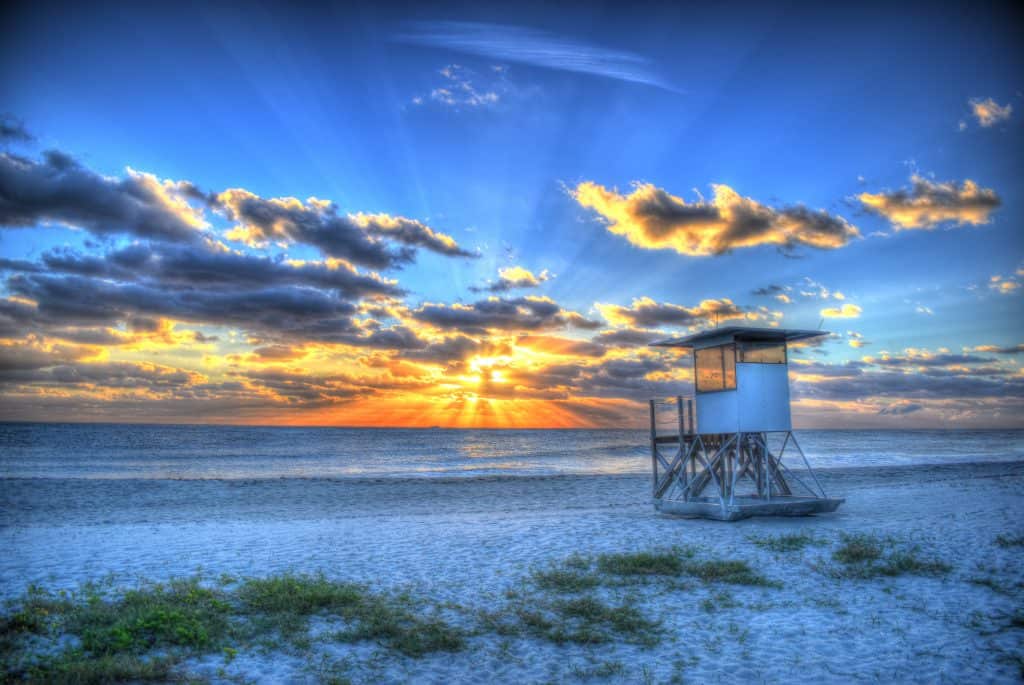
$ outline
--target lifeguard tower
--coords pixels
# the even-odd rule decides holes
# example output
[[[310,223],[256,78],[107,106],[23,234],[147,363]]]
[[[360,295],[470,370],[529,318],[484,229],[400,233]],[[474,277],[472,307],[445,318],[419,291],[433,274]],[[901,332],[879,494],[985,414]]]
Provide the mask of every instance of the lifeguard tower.
[[[670,401],[650,400],[654,507],[664,513],[729,521],[753,516],[776,515],[805,515],[835,511],[844,500],[828,498],[793,434],[791,426],[787,344],[827,335],[826,331],[728,326],[652,343],[652,346],[689,348],[693,351],[696,416],[694,423],[694,400],[677,397]],[[674,403],[677,434],[659,435],[659,410]],[[802,461],[803,479],[783,462],[784,455],[793,458],[797,453]],[[671,444],[677,447],[675,454],[665,454],[662,450]]]

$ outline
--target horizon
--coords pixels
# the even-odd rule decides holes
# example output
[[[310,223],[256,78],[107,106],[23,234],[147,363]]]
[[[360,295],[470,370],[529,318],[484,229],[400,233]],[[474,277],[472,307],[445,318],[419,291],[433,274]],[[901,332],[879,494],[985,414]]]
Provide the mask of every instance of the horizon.
[[[653,4],[642,13],[620,11],[616,4],[502,7],[387,3],[353,12],[345,4],[263,4],[246,13],[228,5],[124,6],[43,2],[7,7],[0,73],[0,422],[363,428],[640,429],[647,425],[647,399],[693,394],[691,355],[647,346],[652,340],[734,325],[827,329],[825,340],[789,348],[793,425],[802,430],[1018,430],[1024,428],[1024,143],[1020,11],[1007,3],[965,13],[958,7],[846,7],[741,5],[725,27],[716,8]]]

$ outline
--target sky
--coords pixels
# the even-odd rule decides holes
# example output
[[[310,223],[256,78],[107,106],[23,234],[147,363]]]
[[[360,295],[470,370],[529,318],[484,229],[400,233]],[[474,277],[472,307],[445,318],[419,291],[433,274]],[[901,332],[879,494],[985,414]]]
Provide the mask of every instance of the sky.
[[[624,3],[407,3],[35,3],[4,5],[0,68],[0,420],[465,427],[620,427],[645,425],[647,399],[692,394],[692,358],[682,350],[647,347],[651,341],[725,324],[828,330],[830,337],[790,351],[794,424],[804,428],[1024,428],[1024,125],[1022,10],[1008,4]]]

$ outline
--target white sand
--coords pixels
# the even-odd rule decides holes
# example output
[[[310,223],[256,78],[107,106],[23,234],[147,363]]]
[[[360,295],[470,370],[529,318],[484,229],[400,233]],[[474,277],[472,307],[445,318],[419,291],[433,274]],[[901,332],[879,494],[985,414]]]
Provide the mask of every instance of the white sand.
[[[995,536],[1024,534],[1024,462],[819,472],[828,493],[848,498],[837,514],[801,519],[755,519],[731,524],[656,516],[649,503],[649,480],[634,475],[450,481],[399,480],[139,481],[0,480],[0,591],[9,598],[34,581],[55,589],[113,573],[128,584],[137,576],[157,580],[202,570],[207,574],[263,575],[288,569],[322,571],[332,577],[371,583],[377,587],[410,587],[432,598],[483,607],[500,605],[505,589],[519,586],[529,570],[574,553],[624,552],[678,544],[694,546],[701,557],[746,559],[783,588],[693,584],[691,591],[640,589],[642,605],[665,622],[668,632],[660,645],[557,646],[538,640],[475,636],[466,651],[409,660],[368,644],[331,646],[327,659],[348,659],[349,677],[387,682],[580,682],[580,672],[610,660],[626,666],[615,682],[665,682],[677,677],[688,682],[874,681],[893,682],[1019,682],[1024,630],[1003,627],[1024,608],[1024,547],[998,547]],[[777,555],[751,545],[748,536],[808,531],[834,543],[840,531],[878,532],[919,543],[923,552],[953,565],[953,571],[939,578],[909,576],[874,580],[836,580],[811,567],[831,554],[830,546]],[[311,681],[306,658],[245,653],[225,668],[228,674],[256,682]],[[700,603],[725,589],[739,606],[706,611]],[[195,672],[213,678],[224,661],[214,657],[188,664]],[[994,579],[1007,590],[1003,594],[969,581],[981,577]]]

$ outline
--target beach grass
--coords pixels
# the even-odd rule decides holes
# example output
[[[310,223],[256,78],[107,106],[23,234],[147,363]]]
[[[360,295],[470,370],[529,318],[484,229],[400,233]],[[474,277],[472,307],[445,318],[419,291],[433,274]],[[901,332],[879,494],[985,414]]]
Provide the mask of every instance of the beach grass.
[[[841,533],[839,545],[832,551],[832,559],[840,565],[825,569],[827,573],[836,577],[867,579],[879,577],[893,577],[905,575],[918,575],[931,576],[945,574],[951,569],[950,565],[940,560],[922,557],[916,545],[901,545],[894,539],[866,533]]]
[[[995,537],[995,544],[1000,547],[1006,549],[1004,548],[1024,547],[1024,535],[1012,535],[1000,534]]]
[[[809,546],[826,544],[825,541],[805,532],[762,536],[749,536],[748,540],[757,547],[777,553],[784,553],[801,551]]]

